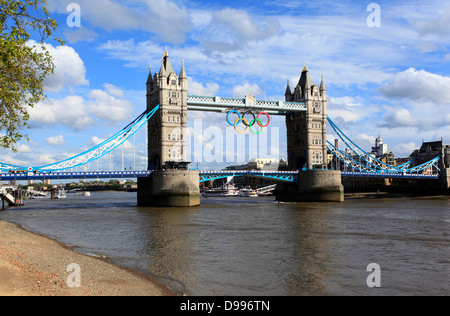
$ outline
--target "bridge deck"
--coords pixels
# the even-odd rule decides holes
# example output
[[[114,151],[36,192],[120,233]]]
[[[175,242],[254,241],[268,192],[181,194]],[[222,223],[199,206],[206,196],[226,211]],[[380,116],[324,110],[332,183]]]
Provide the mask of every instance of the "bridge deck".
[[[374,178],[397,179],[430,179],[435,180],[440,178],[440,174],[418,174],[410,173],[412,174],[404,173],[385,173],[363,172],[342,172],[342,177],[349,177],[370,178]]]
[[[199,111],[224,112],[232,109],[246,111],[264,111],[271,115],[285,115],[294,112],[303,112],[307,110],[306,104],[304,103],[289,102],[279,101],[249,100],[249,98],[240,99],[219,97],[196,96],[192,95],[187,97],[187,102],[188,110]]]
[[[35,180],[53,180],[76,179],[101,179],[132,178],[149,177],[152,171],[113,171],[109,172],[62,172],[36,173],[32,172],[26,173],[0,173],[0,181],[9,181],[16,180],[20,181]],[[249,170],[244,170],[216,171],[213,170],[209,171],[199,171],[201,182],[211,180],[228,177],[239,176],[253,176],[271,178],[275,180],[295,182],[297,177],[298,171],[271,171]],[[342,172],[342,177],[380,178],[388,178],[392,179],[396,178],[409,179],[430,179],[435,180],[441,177],[437,174],[418,174],[396,173],[351,172]]]

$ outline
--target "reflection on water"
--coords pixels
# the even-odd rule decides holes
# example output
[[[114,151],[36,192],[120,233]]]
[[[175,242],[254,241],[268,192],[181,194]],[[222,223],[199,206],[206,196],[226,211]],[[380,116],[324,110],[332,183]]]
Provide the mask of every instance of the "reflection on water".
[[[18,223],[36,232],[75,246],[77,251],[105,256],[114,263],[161,277],[178,289],[192,295],[430,295],[449,295],[449,262],[450,240],[449,231],[450,217],[448,200],[389,199],[381,200],[350,200],[343,203],[316,203],[286,204],[274,202],[272,198],[210,198],[202,200],[202,205],[195,208],[136,208],[136,193],[94,193],[89,197],[69,193],[66,200],[28,200],[25,207],[0,213],[0,219]],[[382,267],[382,289],[367,288],[366,280],[370,272],[366,272],[367,265],[374,262]]]

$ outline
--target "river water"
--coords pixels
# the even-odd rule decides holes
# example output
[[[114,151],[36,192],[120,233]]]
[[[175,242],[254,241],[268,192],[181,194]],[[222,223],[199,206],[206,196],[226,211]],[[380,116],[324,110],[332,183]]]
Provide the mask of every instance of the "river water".
[[[136,193],[112,192],[99,192],[87,197],[69,193],[66,200],[27,200],[23,208],[13,208],[0,213],[0,219],[20,224],[29,230],[73,246],[76,251],[91,255],[102,256],[112,263],[153,275],[171,287],[190,295],[277,296],[306,295],[450,295],[450,200],[401,198],[393,199],[350,199],[343,203],[277,203],[271,198],[214,198],[202,199],[202,206],[193,208],[141,208],[136,206]],[[379,264],[381,288],[372,288],[367,285],[367,280],[374,270],[366,271],[370,263]]]

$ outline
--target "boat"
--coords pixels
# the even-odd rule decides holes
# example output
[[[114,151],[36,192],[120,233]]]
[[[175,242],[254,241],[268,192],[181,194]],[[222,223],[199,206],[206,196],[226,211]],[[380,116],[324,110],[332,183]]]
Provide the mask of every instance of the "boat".
[[[58,192],[58,194],[56,198],[60,199],[64,199],[66,198],[66,194],[65,189],[60,189]]]
[[[224,185],[221,187],[214,188],[210,189],[206,189],[202,194],[203,197],[228,197],[237,196],[239,192],[237,188],[233,185],[232,184],[230,185]]]
[[[91,197],[91,193],[88,191],[84,192],[83,191],[83,196],[89,197],[90,195]]]
[[[258,197],[258,195],[257,191],[249,188],[245,188],[240,190],[238,195],[242,197]]]

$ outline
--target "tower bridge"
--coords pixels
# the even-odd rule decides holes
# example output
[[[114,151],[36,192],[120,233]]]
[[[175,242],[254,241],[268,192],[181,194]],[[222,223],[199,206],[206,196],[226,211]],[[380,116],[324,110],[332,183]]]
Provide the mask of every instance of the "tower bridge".
[[[150,68],[146,88],[147,108],[142,114],[120,131],[100,144],[76,156],[50,165],[37,167],[23,167],[0,163],[0,180],[118,178],[138,178],[138,205],[176,206],[194,206],[200,203],[199,182],[227,177],[244,175],[270,178],[282,182],[277,187],[276,198],[283,201],[343,201],[342,177],[361,177],[441,180],[446,188],[450,188],[450,148],[428,162],[414,159],[396,167],[386,164],[364,151],[339,129],[327,115],[327,92],[322,75],[320,86],[313,83],[305,64],[298,82],[292,91],[288,81],[285,93],[285,101],[256,100],[251,95],[241,99],[235,98],[188,95],[188,85],[184,62],[179,73],[175,73],[166,48],[159,72],[153,74]],[[240,171],[202,171],[188,170],[187,151],[187,123],[188,111],[202,111],[227,113],[227,119],[231,112],[237,113],[239,117],[235,124],[242,122],[248,127],[256,123],[263,128],[262,121],[255,117],[255,113],[266,114],[270,121],[270,115],[280,115],[286,117],[288,167],[292,171],[280,172]],[[80,173],[66,172],[66,170],[85,165],[102,157],[120,146],[145,125],[148,126],[148,171]],[[354,171],[344,173],[334,170],[327,170],[329,152]],[[341,150],[327,141],[327,127],[331,128],[346,145],[351,154]],[[250,123],[243,117],[247,114],[252,114],[254,118]],[[431,169],[435,170],[434,174],[428,174]]]

